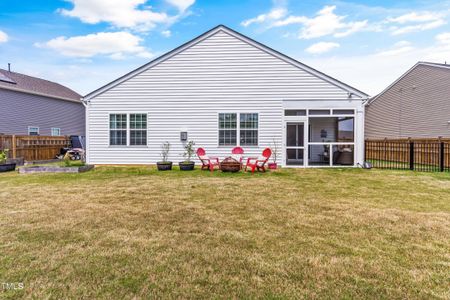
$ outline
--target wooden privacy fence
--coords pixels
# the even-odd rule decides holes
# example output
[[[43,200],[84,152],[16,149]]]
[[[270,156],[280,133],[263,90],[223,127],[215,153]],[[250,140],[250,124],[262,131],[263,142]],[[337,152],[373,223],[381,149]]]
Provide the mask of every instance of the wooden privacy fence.
[[[9,158],[22,158],[27,161],[54,159],[57,154],[59,153],[61,148],[69,146],[70,142],[69,137],[63,136],[39,136],[17,135],[0,135],[0,149],[9,149]]]
[[[375,168],[412,170],[438,172],[446,172],[450,171],[450,139],[440,139],[398,139],[368,140],[365,141],[365,160],[371,162]]]

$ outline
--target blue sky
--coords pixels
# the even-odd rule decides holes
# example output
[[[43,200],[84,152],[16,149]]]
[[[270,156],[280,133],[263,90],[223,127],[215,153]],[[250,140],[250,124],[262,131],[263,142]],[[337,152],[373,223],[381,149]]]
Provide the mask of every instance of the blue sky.
[[[341,80],[372,95],[379,92],[419,60],[439,62],[450,61],[450,1],[377,1],[373,0],[357,1],[229,0],[76,0],[22,1],[0,0],[0,68],[6,68],[8,62],[12,63],[12,70],[60,82],[83,94],[87,93],[193,38],[219,24],[224,24],[252,38]]]

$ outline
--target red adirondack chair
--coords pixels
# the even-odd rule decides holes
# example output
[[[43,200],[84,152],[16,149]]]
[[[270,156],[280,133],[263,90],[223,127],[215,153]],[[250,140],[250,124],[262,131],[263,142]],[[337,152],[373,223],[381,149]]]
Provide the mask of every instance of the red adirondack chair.
[[[262,156],[261,156],[257,158],[248,158],[245,168],[246,171],[249,166],[251,168],[251,172],[254,173],[255,170],[266,172],[265,165],[269,159],[272,153],[271,148],[267,148],[262,152]]]
[[[213,171],[216,166],[219,167],[220,167],[220,165],[219,158],[206,156],[206,151],[202,148],[198,148],[196,153],[198,157],[202,163],[202,167],[201,168],[202,170],[207,169],[208,169],[211,171]]]
[[[231,157],[236,160],[240,162],[242,169],[242,164],[244,152],[244,149],[240,147],[236,147],[232,149],[232,155]]]

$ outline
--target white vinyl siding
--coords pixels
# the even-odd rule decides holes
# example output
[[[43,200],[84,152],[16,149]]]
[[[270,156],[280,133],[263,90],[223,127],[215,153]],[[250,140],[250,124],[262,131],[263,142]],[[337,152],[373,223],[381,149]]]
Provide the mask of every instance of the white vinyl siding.
[[[244,146],[245,156],[259,156],[263,149],[271,145],[274,140],[281,146],[283,142],[283,101],[304,100],[320,102],[324,100],[349,102],[349,95],[347,91],[298,67],[264,51],[224,31],[220,30],[189,48],[137,75],[92,98],[88,108],[88,161],[94,164],[141,164],[156,163],[160,158],[160,145],[166,141],[172,143],[169,159],[175,162],[182,160],[184,142],[180,141],[180,132],[187,132],[189,140],[195,141],[196,147],[203,147],[209,156],[217,156],[223,158],[230,155],[233,145],[219,146],[219,113],[258,113],[257,146]],[[131,113],[140,112],[148,112],[148,147],[109,147],[108,134],[108,115],[115,112]],[[360,98],[354,97],[353,101],[361,102]]]

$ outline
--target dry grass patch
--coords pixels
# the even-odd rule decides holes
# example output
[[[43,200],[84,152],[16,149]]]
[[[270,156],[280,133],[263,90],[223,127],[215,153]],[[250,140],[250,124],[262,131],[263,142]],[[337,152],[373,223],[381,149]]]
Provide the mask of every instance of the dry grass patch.
[[[17,291],[0,291],[2,297],[12,298],[272,298],[449,298],[450,266],[450,176],[446,174],[431,174],[348,169],[342,170],[285,170],[264,174],[227,174],[196,171],[159,173],[153,169],[143,167],[131,168],[101,167],[91,172],[80,174],[34,175],[0,174],[0,220],[2,244],[0,248],[0,281],[5,282],[23,282],[26,289]]]

